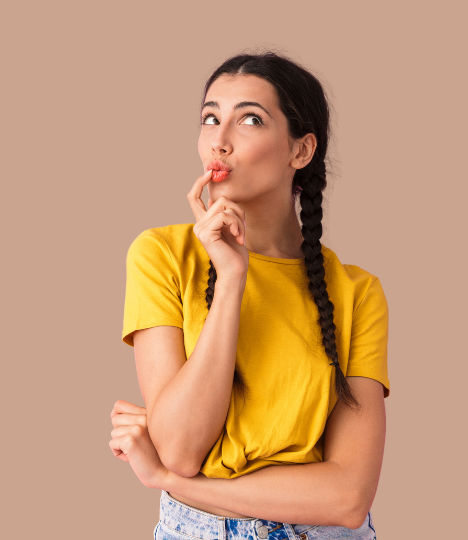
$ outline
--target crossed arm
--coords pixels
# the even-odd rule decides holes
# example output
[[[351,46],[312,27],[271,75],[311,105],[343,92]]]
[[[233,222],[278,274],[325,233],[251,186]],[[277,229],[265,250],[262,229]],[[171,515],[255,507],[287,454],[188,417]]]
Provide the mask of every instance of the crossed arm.
[[[345,377],[362,407],[357,413],[338,401],[329,417],[325,428],[323,461],[318,463],[269,466],[243,476],[232,479],[209,478],[200,473],[192,477],[184,477],[169,471],[165,490],[175,494],[237,513],[274,521],[301,524],[314,524],[346,527],[354,529],[362,525],[372,505],[377,489],[383,459],[386,428],[386,417],[382,383],[365,377]]]

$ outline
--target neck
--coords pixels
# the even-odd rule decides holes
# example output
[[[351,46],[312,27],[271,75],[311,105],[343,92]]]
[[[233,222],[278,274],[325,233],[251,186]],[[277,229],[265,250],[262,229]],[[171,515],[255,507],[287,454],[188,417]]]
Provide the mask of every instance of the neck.
[[[300,246],[303,240],[300,224],[296,214],[295,207],[291,202],[290,196],[285,202],[280,202],[276,206],[263,204],[261,208],[252,204],[253,200],[245,204],[239,203],[245,212],[247,225],[246,232],[246,248],[252,252],[272,257],[297,259],[304,256]]]

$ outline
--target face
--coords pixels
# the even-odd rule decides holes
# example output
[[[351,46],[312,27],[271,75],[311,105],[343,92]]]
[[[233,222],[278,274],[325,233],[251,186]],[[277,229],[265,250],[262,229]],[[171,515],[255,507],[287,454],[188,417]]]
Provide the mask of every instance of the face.
[[[274,87],[267,80],[252,75],[222,76],[214,82],[207,93],[204,106],[201,112],[202,121],[198,144],[199,153],[206,173],[212,160],[218,160],[228,165],[232,170],[225,180],[220,174],[218,183],[215,174],[207,186],[210,197],[214,203],[222,194],[237,203],[262,199],[266,201],[274,197],[279,196],[291,198],[291,183],[296,169],[303,167],[312,159],[314,136],[307,138],[305,152],[301,151],[303,139],[294,142],[289,137],[286,117],[279,107]],[[242,102],[250,102],[249,106]]]

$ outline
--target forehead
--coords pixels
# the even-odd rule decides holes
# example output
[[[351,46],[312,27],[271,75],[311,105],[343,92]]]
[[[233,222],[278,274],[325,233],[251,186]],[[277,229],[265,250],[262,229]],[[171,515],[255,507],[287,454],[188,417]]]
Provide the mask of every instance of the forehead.
[[[205,101],[217,101],[221,107],[226,106],[230,106],[231,102],[246,101],[257,101],[269,110],[277,107],[277,99],[275,90],[272,84],[262,78],[252,75],[222,75],[212,84],[205,97]]]

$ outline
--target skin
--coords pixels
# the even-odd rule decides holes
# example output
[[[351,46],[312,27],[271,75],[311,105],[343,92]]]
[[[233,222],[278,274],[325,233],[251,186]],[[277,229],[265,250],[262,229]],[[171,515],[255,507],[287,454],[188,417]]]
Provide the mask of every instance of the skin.
[[[291,197],[291,186],[294,173],[308,164],[313,157],[317,144],[315,135],[310,133],[295,141],[289,138],[286,117],[279,107],[274,87],[265,80],[250,76],[222,76],[213,83],[206,96],[205,102],[216,101],[220,107],[206,106],[201,113],[213,113],[200,128],[198,149],[205,171],[212,160],[219,159],[234,168],[227,180],[220,182],[208,182],[209,206],[223,196],[237,204],[245,213],[247,226],[245,247],[250,251],[278,258],[302,258],[303,254],[300,248],[302,235]],[[242,101],[256,101],[270,113],[271,117],[258,106],[249,106],[234,111],[233,106]],[[264,125],[259,125],[259,120],[254,116],[246,116],[249,111],[261,116]]]
[[[226,517],[259,517],[282,522],[341,526],[356,528],[362,524],[372,504],[377,488],[382,463],[385,437],[385,410],[382,384],[372,379],[359,377],[346,377],[363,409],[358,413],[351,411],[338,402],[327,421],[324,445],[324,461],[320,463],[267,467],[245,476],[233,479],[210,479],[199,473],[190,477],[180,476],[164,467],[148,435],[145,408],[120,400],[114,406],[111,416],[114,427],[110,446],[115,456],[130,463],[136,475],[145,486],[168,491],[175,498],[195,508]],[[291,197],[291,184],[295,171],[307,165],[313,157],[317,145],[316,136],[310,133],[297,140],[291,140],[288,134],[286,118],[279,107],[274,89],[266,80],[250,76],[223,76],[214,82],[207,94],[205,102],[216,101],[220,107],[206,106],[202,113],[213,113],[200,128],[198,148],[205,172],[211,160],[218,159],[234,168],[229,178],[221,182],[212,182],[210,174],[196,180],[197,198],[206,184],[210,196],[208,202],[210,208],[221,198],[231,201],[229,213],[237,218],[230,231],[234,234],[239,230],[239,243],[252,252],[279,258],[301,258],[302,235]],[[267,111],[255,106],[234,110],[234,105],[243,101],[258,101]],[[261,126],[256,116],[247,115],[250,111],[262,118]],[[241,213],[245,216],[247,227],[243,228]],[[199,204],[204,208],[200,197]]]
[[[243,211],[248,231],[244,228],[245,247],[250,251],[274,257],[294,259],[304,257],[300,245],[303,239],[291,196],[291,183],[296,170],[305,167],[313,157],[317,144],[315,135],[311,133],[297,140],[290,139],[286,117],[280,108],[274,87],[265,80],[251,75],[233,76],[224,75],[217,79],[207,92],[204,103],[217,102],[202,108],[201,116],[207,115],[200,127],[198,150],[206,173],[208,164],[216,158],[232,167],[229,178],[221,182],[213,182],[209,173],[205,184],[209,194],[208,204],[209,208],[223,196]],[[249,517],[244,515],[232,512],[227,516],[226,509],[199,504],[200,502],[178,494],[170,493],[173,497],[193,507],[228,517]],[[244,101],[257,102],[263,107],[250,105],[234,110],[235,105]]]
[[[383,460],[386,426],[386,416],[382,383],[368,377],[345,377],[362,406],[358,413],[337,402],[325,426],[323,461],[317,463],[270,466],[234,479],[207,478],[201,472],[192,477],[180,476],[169,470],[163,465],[153,445],[147,429],[146,409],[122,400],[116,402],[111,413],[113,428],[109,445],[116,457],[130,464],[136,475],[147,488],[167,490],[175,499],[194,501],[193,508],[219,508],[219,512],[206,511],[226,517],[244,516],[289,523],[347,527],[353,529],[360,527],[371,507],[376,493]]]

